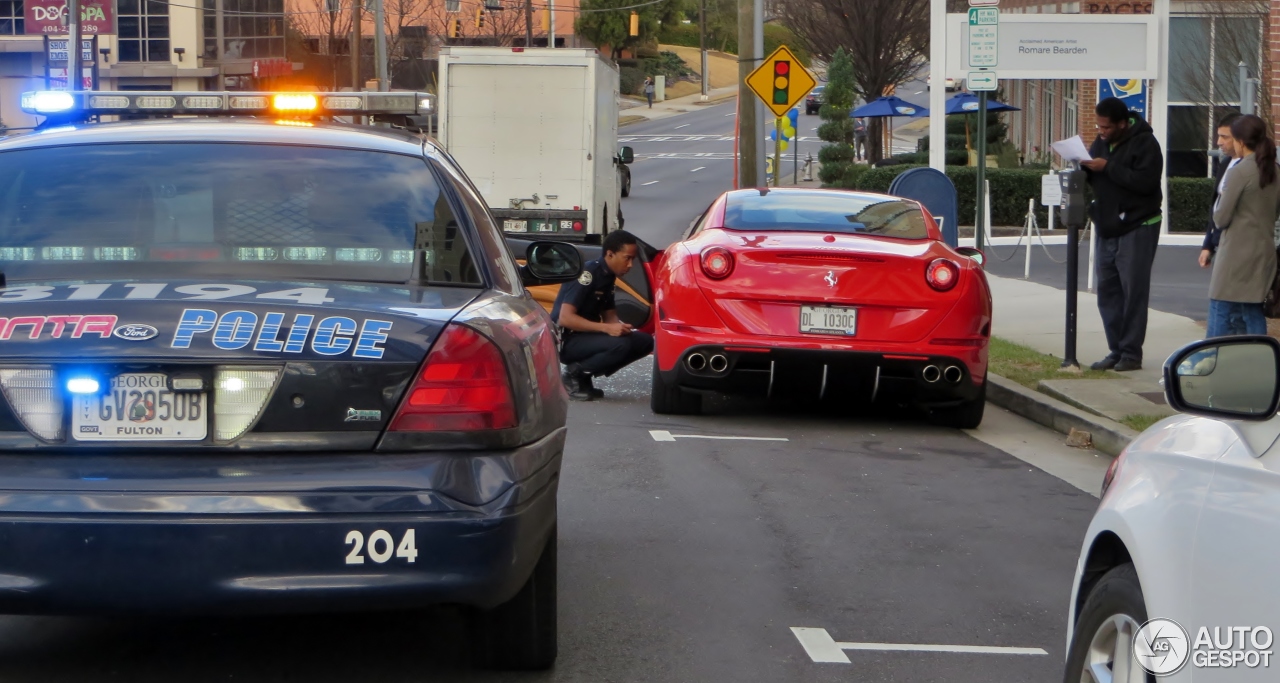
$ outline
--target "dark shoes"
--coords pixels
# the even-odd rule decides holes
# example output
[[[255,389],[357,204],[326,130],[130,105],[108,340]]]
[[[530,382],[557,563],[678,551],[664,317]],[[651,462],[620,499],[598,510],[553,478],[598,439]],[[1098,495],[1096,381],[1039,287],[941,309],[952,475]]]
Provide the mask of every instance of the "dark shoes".
[[[562,374],[562,380],[571,400],[578,401],[589,401],[604,397],[604,392],[593,386],[591,375],[581,370],[579,366],[575,364],[566,366]]]
[[[1142,369],[1141,361],[1127,358],[1123,358],[1115,364],[1113,369],[1117,372],[1125,372],[1134,371]]]
[[[1089,366],[1092,370],[1097,371],[1113,370],[1117,372],[1124,372],[1140,370],[1142,367],[1141,361],[1129,358],[1121,358],[1109,356]]]

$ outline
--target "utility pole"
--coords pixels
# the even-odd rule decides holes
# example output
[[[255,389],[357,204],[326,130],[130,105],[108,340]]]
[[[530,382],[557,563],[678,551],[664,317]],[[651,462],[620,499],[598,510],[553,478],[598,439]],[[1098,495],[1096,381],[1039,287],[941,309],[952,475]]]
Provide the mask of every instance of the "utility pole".
[[[384,0],[373,0],[376,30],[375,35],[375,77],[377,81],[378,92],[389,92],[388,61],[385,25]]]
[[[699,19],[700,36],[701,78],[701,100],[706,102],[709,98],[709,87],[708,56],[706,46],[706,0],[701,0]]]
[[[739,77],[738,110],[739,188],[750,188],[759,186],[761,180],[758,170],[761,158],[758,152],[761,146],[761,136],[757,134],[757,116],[756,97],[746,84],[746,79],[756,66],[753,59],[754,29],[756,21],[754,0],[738,0],[739,15],[738,30],[738,49]]]
[[[352,0],[352,25],[349,51],[350,55],[352,82],[352,90],[359,93],[362,89],[360,78],[361,18],[361,6],[364,0]]]
[[[555,21],[555,0],[549,0],[548,7],[548,48],[555,48],[555,34],[556,30]]]
[[[532,0],[525,0],[526,37],[525,48],[532,48],[533,23],[532,16]]]
[[[81,50],[82,27],[81,22],[81,9],[79,0],[68,0],[66,9],[67,13],[69,38],[67,66],[68,80],[68,91],[83,91],[83,83],[82,79],[83,65]]]

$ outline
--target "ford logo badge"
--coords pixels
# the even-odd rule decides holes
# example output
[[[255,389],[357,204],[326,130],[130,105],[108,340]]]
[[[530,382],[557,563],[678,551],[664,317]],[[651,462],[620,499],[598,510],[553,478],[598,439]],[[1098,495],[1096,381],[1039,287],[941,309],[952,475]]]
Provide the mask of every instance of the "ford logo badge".
[[[148,325],[136,324],[117,326],[112,334],[116,337],[124,340],[135,341],[143,341],[151,339],[159,335],[157,328]]]

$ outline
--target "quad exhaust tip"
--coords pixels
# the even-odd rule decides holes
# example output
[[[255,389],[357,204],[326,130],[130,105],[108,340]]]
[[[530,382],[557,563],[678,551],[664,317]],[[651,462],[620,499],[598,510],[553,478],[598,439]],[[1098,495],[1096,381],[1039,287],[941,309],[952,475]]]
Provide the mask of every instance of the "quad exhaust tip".
[[[693,353],[688,356],[686,360],[686,364],[689,369],[695,371],[701,371],[707,367],[707,359],[702,353]]]
[[[948,366],[943,373],[944,378],[951,384],[957,384],[963,379],[963,372],[959,366]]]
[[[715,373],[722,373],[726,371],[729,365],[727,357],[722,354],[717,354],[710,357],[708,364],[710,370]]]
[[[936,383],[941,378],[942,374],[941,370],[935,365],[928,365],[922,369],[922,376],[925,381],[929,383]]]

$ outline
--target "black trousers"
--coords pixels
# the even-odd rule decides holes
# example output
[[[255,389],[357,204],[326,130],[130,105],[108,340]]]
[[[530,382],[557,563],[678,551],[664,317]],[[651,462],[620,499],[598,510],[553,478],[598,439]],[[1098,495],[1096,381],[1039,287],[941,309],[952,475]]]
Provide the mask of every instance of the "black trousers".
[[[1098,308],[1102,319],[1111,357],[1142,361],[1147,322],[1152,269],[1162,225],[1158,224],[1142,226],[1120,237],[1112,238],[1099,237],[1096,263]]]
[[[584,371],[593,376],[609,376],[626,366],[650,354],[654,347],[653,337],[645,332],[635,331],[616,337],[601,332],[574,332],[568,333],[562,345],[560,353],[561,362],[565,364],[576,364]]]

